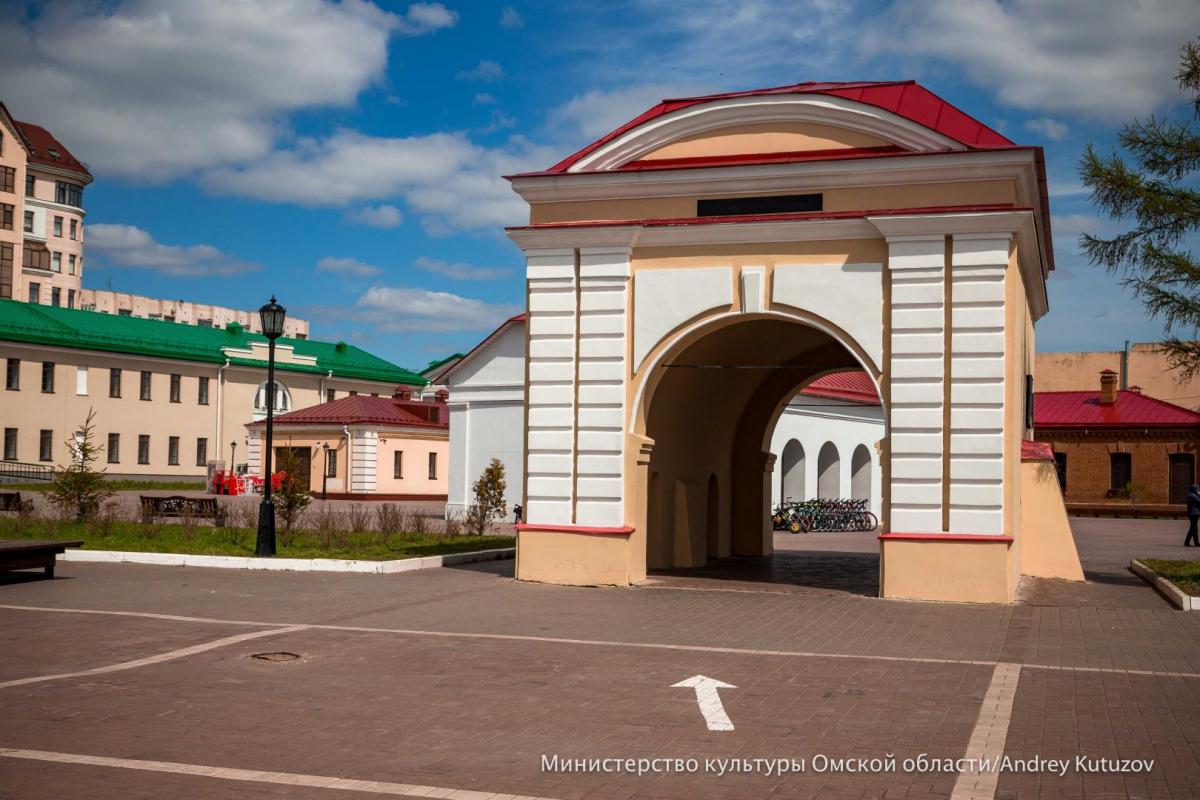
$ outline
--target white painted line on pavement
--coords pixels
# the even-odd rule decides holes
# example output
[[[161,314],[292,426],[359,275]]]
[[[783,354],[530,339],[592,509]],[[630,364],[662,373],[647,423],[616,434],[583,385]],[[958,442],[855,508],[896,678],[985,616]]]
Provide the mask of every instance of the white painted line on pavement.
[[[879,661],[904,663],[952,664],[993,667],[1000,663],[994,659],[961,659],[926,657],[741,648],[716,646],[586,639],[510,634],[424,630],[342,625],[235,620],[162,614],[146,612],[46,607],[0,604],[0,610],[10,610],[120,616],[212,624],[357,632],[430,637],[532,642],[610,647],[649,649],[741,655]],[[1199,672],[1135,669],[1030,663],[1023,663],[1022,668],[1062,671],[1200,679]]]
[[[9,758],[189,775],[206,778],[320,788],[399,796],[444,798],[452,800],[551,800],[548,798],[537,798],[480,791],[345,778],[297,773],[289,773],[227,768],[174,762],[128,759],[10,748],[0,748],[0,757]]]
[[[0,682],[0,689],[16,686],[69,678],[82,677],[132,669],[186,657],[195,654],[237,643],[258,638],[303,630],[306,626],[299,625],[251,632],[227,637],[209,642],[138,659],[75,672],[36,676]]]
[[[993,763],[1003,756],[1022,665],[1002,662],[995,665],[992,678],[980,708],[978,717],[967,746],[964,758],[977,764],[979,759],[985,759]],[[981,772],[976,766],[959,774],[951,795],[951,800],[994,800],[999,774],[998,769],[989,769]]]

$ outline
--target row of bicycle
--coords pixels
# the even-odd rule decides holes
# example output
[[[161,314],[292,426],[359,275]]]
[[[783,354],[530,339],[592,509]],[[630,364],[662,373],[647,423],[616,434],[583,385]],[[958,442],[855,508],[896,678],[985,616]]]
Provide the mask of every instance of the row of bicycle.
[[[772,516],[774,530],[795,533],[822,531],[836,532],[849,531],[871,531],[878,527],[878,519],[867,507],[868,501],[864,499],[814,499],[803,501],[793,501],[788,497],[774,509]]]

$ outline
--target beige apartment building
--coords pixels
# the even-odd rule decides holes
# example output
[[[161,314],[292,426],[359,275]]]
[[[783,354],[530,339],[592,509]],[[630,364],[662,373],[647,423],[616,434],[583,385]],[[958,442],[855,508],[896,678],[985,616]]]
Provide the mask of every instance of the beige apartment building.
[[[14,299],[72,308],[78,305],[83,271],[83,226],[85,214],[82,203],[83,188],[93,180],[86,166],[76,158],[46,129],[34,124],[14,120],[4,105],[0,102],[0,299]]]
[[[255,462],[245,425],[265,417],[268,342],[235,322],[221,329],[0,300],[0,356],[5,372],[5,389],[0,398],[4,461],[61,466],[70,460],[69,441],[90,410],[95,411],[95,443],[102,447],[101,463],[112,476],[189,478],[203,476],[210,459],[247,465]],[[354,394],[392,397],[397,386],[422,387],[427,382],[420,376],[346,343],[280,338],[276,350],[276,412],[282,414]]]
[[[170,300],[108,290],[82,289],[78,308],[121,316],[128,316],[208,327],[223,328],[234,321],[252,332],[261,333],[261,321],[257,310],[242,310],[181,300]],[[285,320],[283,334],[286,338],[309,339],[310,328],[309,321],[289,315]]]

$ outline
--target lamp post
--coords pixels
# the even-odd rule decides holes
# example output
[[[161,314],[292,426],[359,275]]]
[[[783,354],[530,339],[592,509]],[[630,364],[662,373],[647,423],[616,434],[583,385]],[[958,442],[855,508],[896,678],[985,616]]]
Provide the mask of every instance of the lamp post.
[[[275,366],[275,341],[282,335],[286,309],[277,303],[273,294],[270,301],[259,309],[262,331],[269,341],[268,359],[267,404],[265,455],[265,476],[263,498],[260,506],[256,545],[256,556],[263,557],[276,555],[275,522],[275,511],[271,500],[272,480],[273,416],[275,396],[274,370]]]
[[[327,483],[328,475],[329,455],[330,447],[328,442],[323,442],[322,446],[324,453],[324,463],[322,487],[322,499],[323,501],[327,499]]]

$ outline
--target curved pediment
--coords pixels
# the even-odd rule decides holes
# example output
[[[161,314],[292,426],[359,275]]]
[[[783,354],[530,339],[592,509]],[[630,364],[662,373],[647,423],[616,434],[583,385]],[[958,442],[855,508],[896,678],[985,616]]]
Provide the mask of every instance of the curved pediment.
[[[911,81],[869,84],[804,84],[726,95],[667,100],[552,168],[549,172],[588,172],[689,165],[692,160],[753,162],[759,155],[767,160],[785,155],[826,154],[836,157],[839,150],[880,153],[947,151],[1012,146],[1012,142],[917,84]]]

